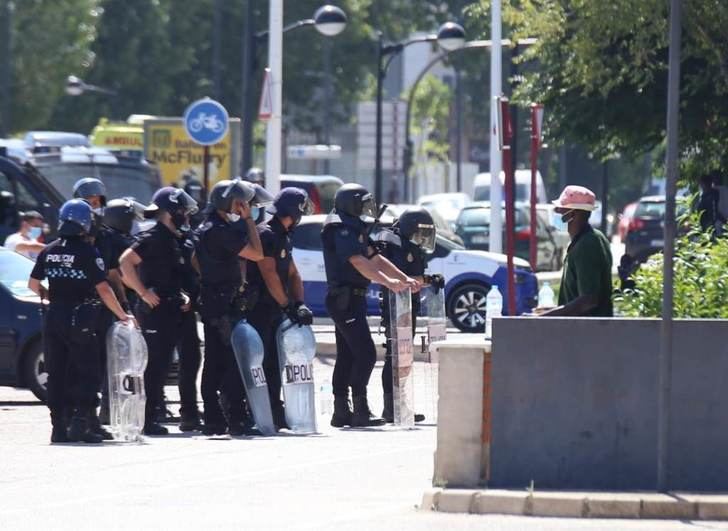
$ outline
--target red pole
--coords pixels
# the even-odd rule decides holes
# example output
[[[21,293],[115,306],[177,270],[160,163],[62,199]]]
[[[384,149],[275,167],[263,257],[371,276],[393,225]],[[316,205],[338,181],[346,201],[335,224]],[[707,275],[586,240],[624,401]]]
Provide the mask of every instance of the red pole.
[[[537,199],[537,189],[536,185],[537,165],[538,137],[536,111],[536,104],[531,104],[531,150],[530,154],[531,174],[530,205],[530,254],[529,252],[531,266],[534,272],[537,270],[537,224],[536,219],[537,211],[536,207]]]
[[[507,280],[507,293],[508,315],[515,316],[517,311],[515,287],[515,275],[514,262],[515,240],[514,227],[515,223],[514,200],[514,171],[511,153],[511,144],[513,137],[509,109],[509,100],[504,97],[500,97],[503,138],[503,166],[505,177],[506,225]]]

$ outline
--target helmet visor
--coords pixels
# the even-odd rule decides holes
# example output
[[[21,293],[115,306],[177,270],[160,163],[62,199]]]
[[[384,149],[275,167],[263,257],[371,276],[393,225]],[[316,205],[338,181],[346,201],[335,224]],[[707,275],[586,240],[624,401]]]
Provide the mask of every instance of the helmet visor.
[[[365,218],[370,218],[374,219],[377,215],[377,209],[376,204],[374,198],[372,194],[367,194],[362,197],[362,210],[360,216],[363,220],[370,221]]]
[[[192,215],[198,212],[198,205],[196,201],[188,194],[184,190],[180,189],[176,189],[169,197],[171,202],[178,205],[185,210],[185,214]]]
[[[417,230],[415,231],[410,240],[414,244],[418,246],[426,253],[430,254],[435,251],[436,230],[435,226],[430,224],[418,224]]]

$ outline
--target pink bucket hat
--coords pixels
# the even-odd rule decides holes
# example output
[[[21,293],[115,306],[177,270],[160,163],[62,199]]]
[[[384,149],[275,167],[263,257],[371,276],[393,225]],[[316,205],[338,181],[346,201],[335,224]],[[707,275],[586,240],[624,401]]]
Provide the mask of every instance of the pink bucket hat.
[[[595,204],[596,200],[595,194],[587,188],[581,186],[569,185],[563,191],[558,199],[552,202],[556,207],[573,210],[578,210],[593,211],[597,208]]]

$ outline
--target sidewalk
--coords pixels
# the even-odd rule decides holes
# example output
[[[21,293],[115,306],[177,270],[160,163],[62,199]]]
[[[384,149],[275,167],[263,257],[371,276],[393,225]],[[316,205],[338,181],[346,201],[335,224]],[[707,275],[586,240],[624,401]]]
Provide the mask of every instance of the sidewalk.
[[[600,492],[501,490],[482,490],[433,488],[424,492],[420,510],[450,513],[491,514],[544,517],[641,519],[716,520],[728,520],[728,494],[661,493],[651,492]]]

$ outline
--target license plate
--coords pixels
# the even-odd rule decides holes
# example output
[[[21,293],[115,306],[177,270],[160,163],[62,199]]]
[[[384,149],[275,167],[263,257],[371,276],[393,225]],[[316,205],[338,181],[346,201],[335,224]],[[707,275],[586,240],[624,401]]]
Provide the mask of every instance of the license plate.
[[[488,237],[482,235],[472,236],[471,241],[472,243],[481,244],[488,243]]]
[[[653,247],[663,247],[664,245],[664,240],[651,240],[650,245]]]

